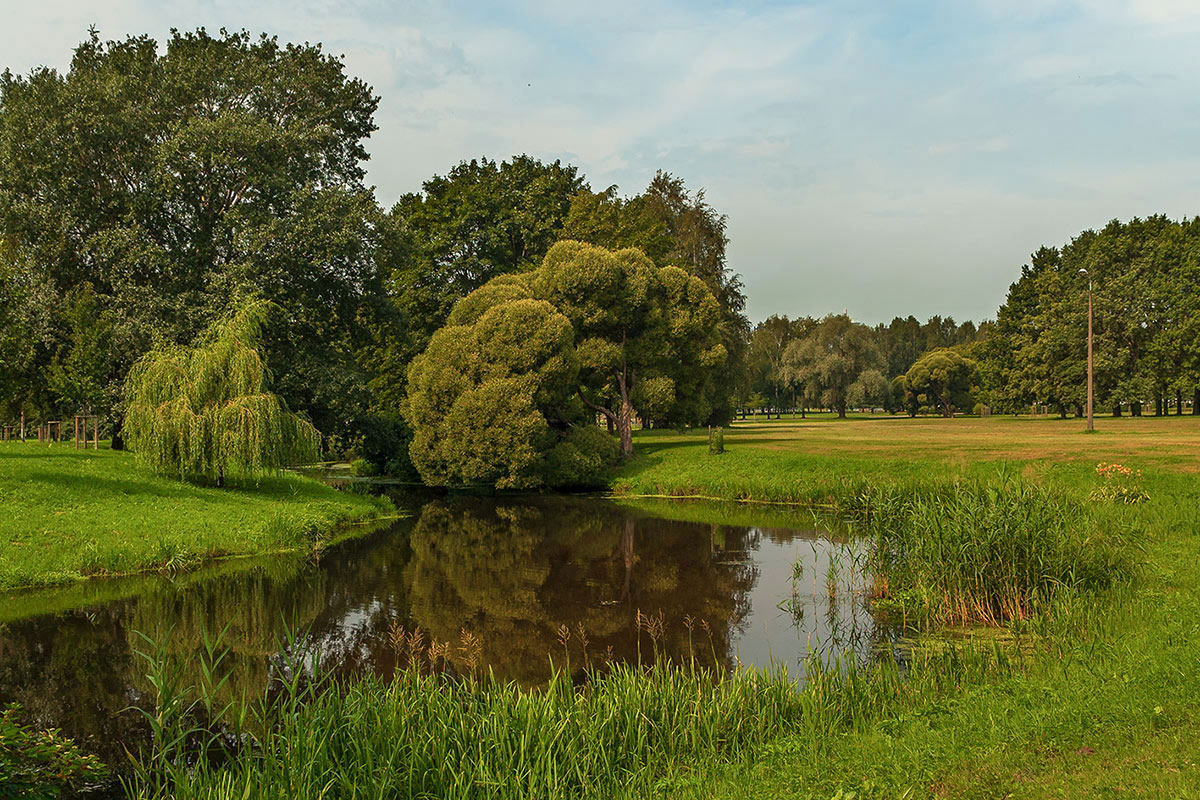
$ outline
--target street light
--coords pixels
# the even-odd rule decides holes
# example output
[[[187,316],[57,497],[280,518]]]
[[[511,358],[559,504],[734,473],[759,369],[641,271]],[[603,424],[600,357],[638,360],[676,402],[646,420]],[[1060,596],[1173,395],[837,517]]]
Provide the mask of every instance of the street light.
[[[1087,374],[1087,432],[1094,432],[1093,403],[1093,290],[1091,276],[1087,269],[1080,269],[1079,274],[1087,277],[1088,281],[1088,351]]]

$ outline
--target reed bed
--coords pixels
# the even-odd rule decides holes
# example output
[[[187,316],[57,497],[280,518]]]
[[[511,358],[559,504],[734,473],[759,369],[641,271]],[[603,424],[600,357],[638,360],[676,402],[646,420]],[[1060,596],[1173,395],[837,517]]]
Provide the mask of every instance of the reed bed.
[[[1133,568],[1128,537],[1095,507],[1075,495],[1012,477],[990,482],[966,479],[876,485],[841,502],[841,508],[870,540],[867,569],[872,577],[876,607],[890,608],[917,619],[945,624],[996,624],[1027,619],[1074,594],[1100,591],[1131,577]]]
[[[392,797],[524,798],[639,797],[666,792],[682,777],[701,780],[714,765],[745,761],[773,739],[786,734],[816,750],[833,746],[838,734],[1009,666],[1000,650],[953,650],[926,654],[906,668],[889,657],[865,668],[848,655],[825,665],[815,656],[804,664],[805,682],[800,688],[784,668],[715,673],[688,659],[680,664],[657,658],[652,665],[616,663],[590,669],[584,682],[574,683],[568,669],[555,669],[545,686],[529,690],[486,673],[457,675],[444,671],[445,646],[431,643],[426,664],[416,659],[388,679],[366,674],[340,680],[319,664],[289,659],[269,692],[215,709],[209,697],[220,684],[220,648],[208,643],[198,652],[200,685],[182,687],[177,681],[184,671],[149,651],[150,677],[158,702],[147,714],[156,739],[125,786],[128,796],[143,798],[369,798]],[[399,637],[400,648],[413,640]]]

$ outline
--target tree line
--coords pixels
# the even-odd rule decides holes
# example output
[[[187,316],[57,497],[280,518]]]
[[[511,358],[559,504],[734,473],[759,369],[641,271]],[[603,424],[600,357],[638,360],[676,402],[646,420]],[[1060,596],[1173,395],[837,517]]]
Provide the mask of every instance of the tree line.
[[[628,449],[626,417],[657,418],[666,425],[728,420],[733,399],[714,371],[728,360],[741,359],[747,342],[742,284],[726,263],[726,218],[680,178],[660,171],[642,192],[623,197],[614,186],[595,192],[575,166],[521,155],[499,162],[484,158],[461,162],[385,210],[365,183],[366,143],[380,98],[319,45],[280,44],[274,37],[202,30],[173,33],[162,48],[148,35],[103,42],[95,30],[75,51],[69,69],[0,75],[0,417],[55,418],[84,411],[99,414],[120,447],[130,411],[130,374],[159,376],[137,396],[159,398],[175,364],[203,364],[239,312],[252,304],[264,381],[283,401],[274,418],[295,412],[319,430],[326,451],[358,454],[393,473],[407,471],[417,412],[409,396],[409,375],[429,372],[414,363],[435,341],[459,302],[504,277],[532,275],[560,240],[591,244],[611,256],[636,247],[639,275],[653,277],[650,295],[628,313],[657,315],[659,332],[683,315],[701,314],[715,339],[703,348],[707,361],[687,366],[686,348],[648,344],[651,333],[625,331],[643,346],[615,354],[607,337],[620,329],[576,318],[561,355],[586,376],[564,407],[538,411],[551,428],[596,413],[611,420],[620,445]],[[530,283],[525,300],[550,304],[560,316],[601,297],[567,297]],[[175,405],[190,408],[202,397],[236,400],[206,384]],[[137,372],[133,367],[152,352],[164,369]],[[604,360],[624,356],[623,378]],[[580,291],[611,292],[613,285],[580,285]],[[172,427],[164,417],[155,423],[155,439]],[[525,381],[530,369],[518,354],[515,369]],[[162,403],[136,419],[168,413]],[[214,450],[200,461],[225,464]],[[577,414],[585,396],[594,408]],[[466,376],[486,383],[491,373]]]
[[[515,486],[586,483],[618,452],[632,450],[631,425],[722,425],[738,412],[858,408],[949,415],[982,405],[1014,413],[1038,404],[1079,413],[1085,396],[1087,286],[1094,288],[1097,402],[1117,413],[1200,407],[1199,226],[1155,216],[1084,232],[1062,247],[1038,249],[991,322],[905,317],[870,327],[840,314],[747,322],[742,282],[727,261],[726,217],[679,177],[660,170],[641,192],[624,197],[615,186],[595,190],[575,165],[527,157],[465,160],[384,209],[364,180],[378,96],[318,45],[280,44],[274,37],[175,31],[164,46],[144,35],[104,43],[95,31],[76,49],[69,69],[0,75],[0,418],[62,418],[81,412],[100,414],[120,447],[130,411],[130,376],[157,376],[134,394],[163,401],[134,414],[135,427],[157,442],[177,427],[166,418],[162,385],[190,383],[190,397],[171,401],[208,421],[248,419],[246,408],[271,409],[272,425],[311,425],[329,454],[353,453],[392,473],[418,472],[432,482],[493,482]],[[173,378],[184,363],[216,375],[223,333],[252,307],[255,333],[237,344],[262,353],[262,364],[242,374],[247,394],[234,396],[197,378]],[[187,446],[195,463],[235,466],[213,448],[220,437],[214,428]],[[211,414],[195,404],[217,397],[229,408]],[[150,353],[162,369],[134,369]],[[594,437],[597,422],[612,434],[611,441]]]

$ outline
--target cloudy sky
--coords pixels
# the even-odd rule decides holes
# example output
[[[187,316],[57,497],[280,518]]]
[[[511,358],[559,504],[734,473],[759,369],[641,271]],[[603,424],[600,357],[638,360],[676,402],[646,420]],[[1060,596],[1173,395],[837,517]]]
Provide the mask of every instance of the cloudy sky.
[[[106,40],[144,32],[163,40],[171,27],[244,28],[294,41],[321,41],[382,96],[368,175],[384,205],[467,157],[521,154],[576,163],[597,190],[616,183],[627,194],[641,190],[658,168],[680,175],[729,217],[730,264],[745,277],[751,318],[842,311],[870,323],[909,313],[979,319],[992,316],[1031,251],[1110,220],[1161,212],[1177,218],[1200,213],[1200,4],[1189,0],[950,0],[943,2],[659,2],[572,3],[516,0],[504,4],[330,0],[139,0],[1,1],[0,62],[21,73],[41,64],[64,68],[91,23]]]

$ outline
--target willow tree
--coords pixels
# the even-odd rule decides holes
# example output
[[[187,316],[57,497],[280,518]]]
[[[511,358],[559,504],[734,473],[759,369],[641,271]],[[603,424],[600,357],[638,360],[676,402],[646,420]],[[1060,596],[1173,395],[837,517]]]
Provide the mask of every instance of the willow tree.
[[[272,305],[260,300],[244,304],[237,312],[212,326],[193,347],[159,346],[148,353],[132,368],[126,383],[127,406],[124,432],[128,445],[140,460],[158,472],[183,478],[208,477],[223,486],[226,476],[254,477],[286,466],[316,460],[321,440],[316,428],[290,411],[280,397],[268,391],[270,376],[259,348],[262,332]]]

